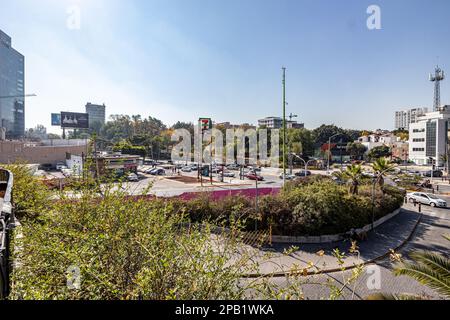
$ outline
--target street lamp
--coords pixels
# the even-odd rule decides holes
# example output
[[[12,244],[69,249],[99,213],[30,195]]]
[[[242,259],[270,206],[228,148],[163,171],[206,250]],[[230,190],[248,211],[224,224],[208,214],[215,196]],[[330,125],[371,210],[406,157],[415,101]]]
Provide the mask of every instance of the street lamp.
[[[317,159],[313,158],[308,161],[306,161],[302,158],[296,154],[294,153],[291,154],[300,160],[303,161],[303,162],[305,166],[305,177],[307,177],[307,172],[308,164],[311,162],[317,161],[315,160]]]
[[[328,159],[327,170],[327,174],[330,174],[330,165],[331,149],[331,140],[336,137],[341,135],[343,134],[339,133],[334,135],[329,138],[328,149]]]

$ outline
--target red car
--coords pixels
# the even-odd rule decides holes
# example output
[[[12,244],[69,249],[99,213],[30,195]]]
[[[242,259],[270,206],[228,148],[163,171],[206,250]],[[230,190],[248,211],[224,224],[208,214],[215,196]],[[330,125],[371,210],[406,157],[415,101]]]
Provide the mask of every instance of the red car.
[[[244,176],[250,180],[253,180],[264,181],[264,178],[263,177],[258,175],[254,173],[249,173]]]

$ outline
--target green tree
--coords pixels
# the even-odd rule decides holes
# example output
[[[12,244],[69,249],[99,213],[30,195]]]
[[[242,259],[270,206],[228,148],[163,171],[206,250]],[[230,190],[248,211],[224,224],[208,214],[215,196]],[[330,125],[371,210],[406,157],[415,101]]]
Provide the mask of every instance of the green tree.
[[[367,147],[360,143],[356,142],[352,142],[347,145],[347,151],[353,159],[358,160],[356,159],[360,159],[363,157],[367,150]]]
[[[421,251],[410,253],[410,258],[414,261],[410,263],[405,262],[394,270],[394,274],[398,276],[408,276],[427,286],[431,287],[441,294],[450,299],[450,259],[440,254],[431,252]]]
[[[376,159],[390,157],[392,154],[391,149],[387,146],[383,146],[376,147],[371,150],[370,151],[368,155],[370,159]]]
[[[343,177],[349,181],[350,183],[350,193],[354,195],[358,195],[358,190],[362,176],[362,167],[359,165],[350,165],[343,173]]]
[[[384,183],[385,179],[384,178],[386,174],[393,172],[395,167],[385,158],[379,158],[375,160],[375,161],[372,165],[372,167],[377,176],[377,177],[379,185],[384,194]]]

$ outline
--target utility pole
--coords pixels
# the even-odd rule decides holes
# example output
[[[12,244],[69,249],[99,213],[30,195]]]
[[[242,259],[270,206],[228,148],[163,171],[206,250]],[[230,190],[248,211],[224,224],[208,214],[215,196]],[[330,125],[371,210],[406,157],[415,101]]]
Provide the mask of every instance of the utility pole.
[[[286,128],[287,130],[286,121],[286,68],[284,67],[282,68],[283,72],[283,187],[286,183],[286,143],[287,137]]]

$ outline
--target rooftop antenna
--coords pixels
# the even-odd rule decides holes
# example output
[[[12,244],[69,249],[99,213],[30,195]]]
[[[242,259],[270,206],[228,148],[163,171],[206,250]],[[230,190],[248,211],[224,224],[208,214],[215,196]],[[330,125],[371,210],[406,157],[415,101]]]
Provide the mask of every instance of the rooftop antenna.
[[[429,78],[432,83],[433,81],[435,85],[434,94],[434,100],[433,111],[437,111],[439,108],[441,104],[440,91],[440,82],[444,80],[445,79],[445,75],[443,69],[442,71],[438,65],[437,65],[435,69],[435,71],[434,75],[432,74],[431,73]]]

